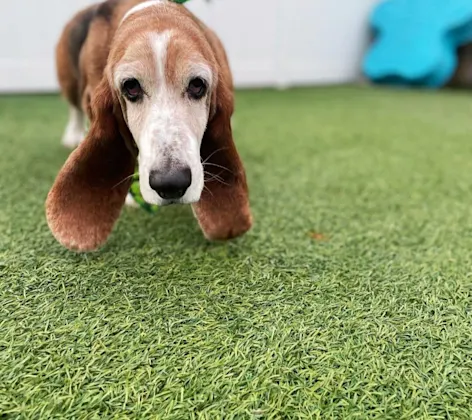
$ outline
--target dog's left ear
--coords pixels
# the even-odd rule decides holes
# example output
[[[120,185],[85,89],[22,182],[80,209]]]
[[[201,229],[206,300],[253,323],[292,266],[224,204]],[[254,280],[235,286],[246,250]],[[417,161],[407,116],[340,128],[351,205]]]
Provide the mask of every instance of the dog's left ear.
[[[124,123],[120,107],[116,105],[118,101],[114,99],[108,80],[106,76],[94,93],[91,109],[92,113],[91,127],[88,135],[75,151],[73,151],[59,173],[46,201],[46,213],[49,226],[56,239],[67,248],[78,251],[92,251],[105,243],[119,216],[131,183],[130,176],[134,173],[136,160],[131,148],[126,139],[131,136]]]
[[[252,224],[245,170],[233,140],[231,124],[231,118],[233,111],[233,93],[231,88],[220,81],[217,88],[214,109],[201,145],[201,157],[203,161],[207,180],[199,202],[193,205],[193,209],[202,230],[206,238],[212,240],[228,240],[242,235],[250,229]]]

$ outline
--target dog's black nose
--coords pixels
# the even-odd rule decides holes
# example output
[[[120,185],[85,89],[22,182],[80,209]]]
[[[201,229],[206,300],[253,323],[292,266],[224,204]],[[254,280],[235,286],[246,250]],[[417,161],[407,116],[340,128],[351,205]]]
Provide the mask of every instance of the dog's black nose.
[[[150,171],[149,182],[150,186],[161,198],[169,200],[182,198],[190,186],[192,181],[191,169],[188,167],[164,173],[159,171]]]

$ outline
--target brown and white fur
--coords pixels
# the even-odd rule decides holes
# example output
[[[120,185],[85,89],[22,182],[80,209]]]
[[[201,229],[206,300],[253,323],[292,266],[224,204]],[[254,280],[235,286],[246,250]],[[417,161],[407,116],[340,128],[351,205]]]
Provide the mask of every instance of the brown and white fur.
[[[119,216],[130,186],[130,179],[138,162],[141,188],[144,199],[149,203],[163,205],[178,203],[190,204],[205,236],[211,240],[227,240],[244,234],[252,226],[245,172],[233,141],[230,119],[233,112],[233,83],[225,52],[218,38],[183,6],[164,0],[109,0],[80,12],[67,25],[57,46],[57,70],[61,88],[70,105],[70,120],[63,138],[64,145],[76,147],[60,171],[46,201],[46,213],[49,226],[57,240],[69,249],[80,251],[95,250],[106,242]],[[190,183],[182,196],[168,196],[153,186],[180,174],[185,170]],[[85,134],[85,116],[90,120],[90,130]]]

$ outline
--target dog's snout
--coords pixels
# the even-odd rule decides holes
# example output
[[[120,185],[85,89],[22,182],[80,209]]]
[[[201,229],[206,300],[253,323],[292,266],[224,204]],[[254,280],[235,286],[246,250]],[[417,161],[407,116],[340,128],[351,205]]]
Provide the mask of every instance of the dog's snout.
[[[192,181],[192,175],[189,166],[181,169],[176,170],[165,173],[158,171],[151,171],[149,178],[150,187],[162,198],[168,200],[175,199],[179,199],[183,197],[190,186]]]

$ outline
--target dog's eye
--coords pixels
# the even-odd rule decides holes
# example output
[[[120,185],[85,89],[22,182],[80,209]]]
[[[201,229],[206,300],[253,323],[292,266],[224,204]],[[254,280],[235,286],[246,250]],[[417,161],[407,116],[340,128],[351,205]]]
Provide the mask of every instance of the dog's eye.
[[[207,91],[207,87],[206,83],[203,79],[199,78],[196,78],[191,80],[187,89],[187,91],[189,95],[192,99],[200,99],[205,95]]]
[[[129,79],[125,81],[124,82],[122,87],[123,93],[131,102],[135,102],[142,98],[143,94],[143,91],[141,86],[137,79]]]

